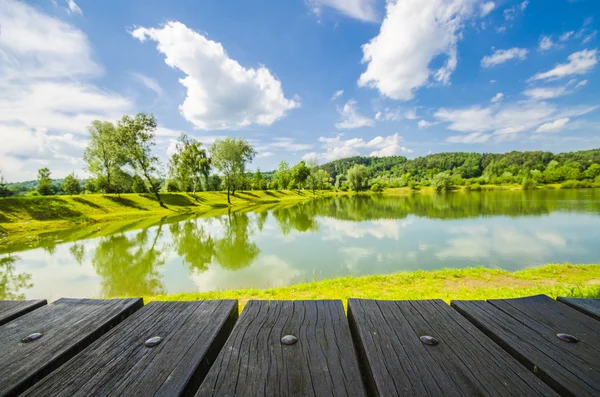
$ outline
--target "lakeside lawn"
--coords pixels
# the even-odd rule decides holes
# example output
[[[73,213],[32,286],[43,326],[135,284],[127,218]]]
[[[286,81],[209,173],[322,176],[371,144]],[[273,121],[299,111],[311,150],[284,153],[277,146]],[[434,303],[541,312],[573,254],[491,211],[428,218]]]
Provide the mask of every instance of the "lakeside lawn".
[[[473,300],[522,297],[540,294],[545,294],[553,298],[559,296],[585,298],[600,298],[600,264],[581,265],[561,264],[553,264],[514,272],[479,267],[464,269],[447,269],[432,271],[403,272],[389,275],[380,275],[356,277],[345,277],[278,288],[264,289],[247,289],[151,296],[144,297],[144,301],[161,300],[173,301],[184,300],[237,299],[240,305],[240,311],[250,299],[276,300],[297,300],[342,299],[345,307],[349,298],[357,298],[391,300],[443,299],[447,302],[462,299]]]

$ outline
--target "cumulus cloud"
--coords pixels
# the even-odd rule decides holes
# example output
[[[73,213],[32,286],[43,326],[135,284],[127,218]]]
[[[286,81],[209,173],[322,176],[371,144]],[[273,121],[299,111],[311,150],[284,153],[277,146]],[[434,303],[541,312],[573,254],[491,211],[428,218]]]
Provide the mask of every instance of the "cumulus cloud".
[[[597,50],[590,50],[586,49],[572,54],[568,57],[568,63],[562,64],[558,64],[552,69],[546,72],[538,73],[531,78],[530,81],[549,79],[557,79],[565,77],[587,73],[592,70],[597,63]]]
[[[378,22],[378,17],[376,11],[376,4],[375,0],[306,0],[308,5],[313,13],[320,17],[322,12],[322,8],[326,7],[334,9],[346,16],[366,22]]]
[[[102,74],[102,69],[93,59],[91,47],[85,34],[77,28],[58,19],[49,16],[38,9],[20,1],[4,0],[0,9],[0,18],[3,22],[0,37],[0,53],[2,57],[0,64],[0,93],[0,142],[0,167],[9,180],[35,179],[37,167],[50,166],[56,178],[64,176],[74,169],[80,169],[82,152],[87,139],[86,128],[93,119],[115,120],[133,107],[128,99],[89,83],[88,79]]]
[[[342,96],[344,92],[344,90],[340,90],[342,89],[335,91],[335,92],[332,97],[331,99],[334,100]]]
[[[537,128],[536,132],[542,133],[545,132],[558,132],[571,120],[568,118],[561,118],[563,119],[554,120],[556,121],[546,123]]]
[[[220,43],[210,40],[179,22],[169,22],[160,28],[148,28],[140,27],[131,31],[131,35],[142,42],[148,39],[155,41],[159,52],[165,55],[165,62],[170,66],[183,72],[186,76],[178,81],[187,88],[187,97],[179,108],[184,118],[192,123],[199,129],[207,130],[236,129],[254,124],[267,126],[284,117],[288,111],[300,105],[296,99],[287,99],[284,95],[280,81],[263,65],[256,69],[243,67],[237,61],[230,58]]]
[[[418,128],[426,128],[434,124],[425,120],[420,120],[418,123]]]
[[[504,95],[503,93],[497,93],[491,100],[492,103],[495,103],[503,99]]]
[[[335,127],[339,129],[351,129],[363,127],[371,127],[375,125],[375,120],[369,118],[359,113],[356,107],[357,102],[354,100],[349,100],[342,108],[338,108],[338,112],[342,117],[342,121],[335,124]]]
[[[380,28],[379,34],[363,46],[363,63],[367,64],[366,71],[359,77],[358,86],[375,88],[384,96],[398,100],[408,100],[413,98],[416,90],[433,82],[448,84],[457,64],[457,44],[460,38],[464,21],[474,13],[474,2],[470,0],[441,0],[434,2],[424,2],[420,0],[405,0],[401,1],[388,1],[386,5],[386,16]],[[445,62],[438,70],[431,70],[430,63],[441,55],[445,56]]]
[[[384,157],[398,155],[404,153],[412,153],[411,149],[401,145],[402,137],[397,134],[384,137],[379,135],[369,141],[359,138],[343,139],[343,134],[339,134],[333,138],[320,137],[318,141],[322,143],[323,152],[313,152],[305,154],[302,159],[306,160],[313,159],[317,160],[330,161],[341,158],[361,155],[360,150],[370,149],[369,157]]]
[[[494,2],[492,1],[487,2],[483,3],[480,5],[481,17],[485,17],[486,16],[495,9],[496,6]]]
[[[481,65],[485,68],[489,68],[508,61],[513,59],[517,59],[521,60],[525,59],[528,53],[528,49],[518,48],[512,48],[505,50],[495,50],[493,54],[489,56],[485,56],[481,61]]]

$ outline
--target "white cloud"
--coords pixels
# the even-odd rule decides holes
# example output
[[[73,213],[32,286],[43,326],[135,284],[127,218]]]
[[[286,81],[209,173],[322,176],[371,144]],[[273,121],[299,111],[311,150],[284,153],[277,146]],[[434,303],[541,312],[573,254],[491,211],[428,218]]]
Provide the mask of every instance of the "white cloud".
[[[482,3],[480,6],[481,13],[481,17],[483,17],[487,16],[490,12],[494,10],[496,5],[495,4],[493,1],[489,1],[489,2]]]
[[[522,60],[526,58],[528,51],[527,49],[519,48],[513,48],[505,50],[495,50],[493,54],[489,56],[485,56],[481,61],[482,67],[487,68],[506,62],[513,59],[518,59]]]
[[[363,127],[372,127],[375,123],[375,121],[361,114],[357,111],[356,106],[357,102],[354,100],[349,100],[342,108],[338,108],[338,112],[342,117],[342,121],[335,124],[335,127],[339,129],[351,129]]]
[[[295,152],[298,151],[304,151],[312,149],[312,145],[310,144],[299,143],[294,140],[296,139],[289,137],[276,137],[267,143],[255,145],[259,152],[265,151],[269,151],[274,150],[278,152],[283,151]]]
[[[492,103],[495,103],[503,99],[504,95],[503,93],[497,93],[491,100]]]
[[[551,36],[548,36],[542,35],[539,42],[538,49],[541,51],[546,51],[551,49],[557,45],[553,43]]]
[[[344,90],[340,90],[342,89],[338,90],[333,94],[333,95],[331,99],[334,100],[340,97],[344,94]]]
[[[569,38],[576,32],[572,31],[569,31],[564,33],[559,37],[560,42],[561,41],[565,41],[569,40]]]
[[[556,105],[541,101],[522,101],[513,103],[495,104],[487,107],[475,106],[459,109],[439,109],[434,116],[441,122],[448,123],[447,129],[461,132],[470,135],[453,137],[450,142],[484,142],[492,138],[499,140],[513,139],[520,133],[533,130],[546,123],[560,119],[577,117],[595,110],[598,106],[575,106],[560,108]]]
[[[559,119],[552,122],[546,123],[537,128],[536,132],[542,133],[545,132],[558,132],[571,120],[568,118],[561,118],[563,119]]]
[[[74,0],[66,0],[68,7],[68,12],[72,14],[78,14],[82,15],[82,11],[78,5],[76,4]]]
[[[386,16],[380,28],[379,34],[363,46],[363,63],[367,64],[366,71],[359,77],[358,86],[375,88],[383,95],[396,100],[408,100],[414,97],[414,92],[432,81],[448,85],[451,76],[457,65],[457,44],[460,38],[464,20],[473,14],[473,0],[441,0],[434,2],[424,2],[420,0],[404,0],[402,1],[388,1],[386,5]],[[447,58],[443,66],[436,70],[431,70],[429,66],[433,59],[443,55]]]
[[[412,109],[408,109],[405,113],[405,118],[409,120],[414,120],[418,118],[416,111],[416,108],[410,108]]]
[[[386,108],[382,111],[380,111],[376,113],[375,118],[376,120],[389,121],[396,121],[400,120],[404,117],[403,116],[400,109],[394,109]],[[408,118],[405,113],[404,118]]]
[[[488,141],[492,136],[492,134],[488,134],[484,133],[475,132],[464,135],[449,136],[446,140],[446,142],[453,143],[463,143],[467,144],[476,143],[484,143]]]
[[[230,58],[220,43],[210,40],[179,22],[169,22],[160,28],[138,28],[132,31],[131,35],[143,42],[147,39],[156,40],[158,51],[165,55],[166,64],[181,71],[187,76],[178,81],[187,88],[187,97],[179,108],[184,118],[192,123],[199,129],[209,130],[236,129],[254,124],[267,126],[284,117],[286,112],[299,106],[297,100],[285,98],[280,81],[275,78],[264,65],[256,69],[244,67],[234,60]]]
[[[524,91],[523,94],[533,99],[538,100],[544,100],[556,98],[567,94],[572,91],[569,91],[567,86],[560,86],[558,87],[544,87],[532,88]]]
[[[585,44],[589,42],[595,38],[597,36],[598,32],[597,29],[590,34],[584,37],[583,41],[582,39],[582,44]]]
[[[418,128],[426,128],[432,125],[434,123],[429,122],[425,120],[420,120],[418,123]]]
[[[353,138],[346,140],[343,139],[343,134],[339,134],[333,138],[320,137],[319,140],[326,152],[313,152],[305,154],[302,159],[307,160],[312,159],[330,161],[341,158],[361,155],[360,149],[372,149],[368,156],[375,157],[384,157],[396,155],[403,153],[412,153],[412,150],[400,144],[403,138],[396,134],[384,137],[379,135],[368,142],[361,138]]]
[[[575,88],[579,88],[584,86],[587,85],[588,81],[589,80],[584,80],[580,81],[580,82],[576,84]]]
[[[527,7],[530,1],[526,0],[514,6],[504,10],[504,16],[505,20],[510,21],[514,20],[518,15],[522,15]]]
[[[139,73],[131,73],[132,77],[138,82],[148,89],[155,92],[157,95],[162,96],[163,92],[162,88],[158,82],[158,81],[147,76]]]
[[[323,7],[327,7],[332,8],[345,15],[352,18],[368,22],[377,22],[378,20],[375,4],[375,0],[306,0],[312,12],[319,16],[321,15]]]
[[[0,18],[3,22],[0,37],[0,76],[0,93],[0,165],[8,179],[15,180],[35,179],[37,167],[48,166],[53,170],[53,176],[62,177],[76,169],[82,169],[81,158],[87,135],[86,128],[93,119],[115,120],[133,107],[128,99],[86,82],[88,78],[98,76],[103,70],[93,59],[91,47],[85,34],[73,26],[45,14],[38,9],[20,1],[3,0],[0,9]]]
[[[552,69],[546,72],[535,74],[530,80],[556,79],[574,75],[584,74],[590,71],[597,63],[597,50],[586,50],[588,49],[571,54],[568,58],[569,62],[565,64],[558,64]]]

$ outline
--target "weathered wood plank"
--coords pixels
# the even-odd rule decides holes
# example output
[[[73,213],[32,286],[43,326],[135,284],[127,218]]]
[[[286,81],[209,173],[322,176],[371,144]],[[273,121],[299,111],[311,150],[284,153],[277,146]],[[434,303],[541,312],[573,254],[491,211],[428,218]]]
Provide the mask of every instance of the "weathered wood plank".
[[[47,300],[32,300],[14,301],[10,301],[0,300],[0,326],[31,311],[36,309],[47,304]]]
[[[600,320],[600,299],[586,299],[570,298],[558,297],[557,300],[572,307],[573,308],[596,319],[596,320]]]
[[[551,389],[523,367],[468,321],[441,300],[415,301],[385,301],[350,299],[348,306],[348,317],[355,344],[358,350],[369,393],[374,396],[430,396],[453,395],[519,396],[551,396],[555,394]],[[440,342],[436,345],[425,345],[419,338],[424,335],[433,336]]]
[[[250,301],[246,306],[229,339],[198,391],[197,396],[366,396],[347,321],[340,301]],[[281,338],[289,334],[297,336],[298,342],[292,345],[282,345]]]
[[[28,390],[23,396],[88,396],[92,395],[147,396],[174,396],[194,394],[230,333],[238,316],[237,300],[222,301],[168,302],[151,302],[95,342],[59,369]],[[155,335],[164,339],[155,347],[145,347],[144,342]]]
[[[103,334],[143,305],[143,299],[104,300],[75,299],[61,299],[18,318],[0,327],[0,396],[10,396],[19,394],[78,353]],[[41,338],[29,343],[20,342],[23,338],[34,333],[43,333]]]
[[[533,296],[533,297],[503,300],[477,301],[453,301],[452,305],[480,329],[562,395],[593,396],[600,396],[600,322],[595,320],[544,295]],[[580,340],[576,343],[570,343],[557,338],[558,332],[573,335]]]

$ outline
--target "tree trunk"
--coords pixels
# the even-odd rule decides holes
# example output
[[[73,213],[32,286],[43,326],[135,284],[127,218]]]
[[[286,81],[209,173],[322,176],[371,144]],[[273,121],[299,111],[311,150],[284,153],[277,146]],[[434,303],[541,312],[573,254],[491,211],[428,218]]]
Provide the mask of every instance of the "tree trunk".
[[[231,204],[230,197],[230,189],[231,188],[227,187],[227,198],[228,204]]]
[[[159,194],[157,186],[155,184],[145,170],[144,171],[144,175],[148,181],[152,190],[156,197],[161,207],[166,208]]]

